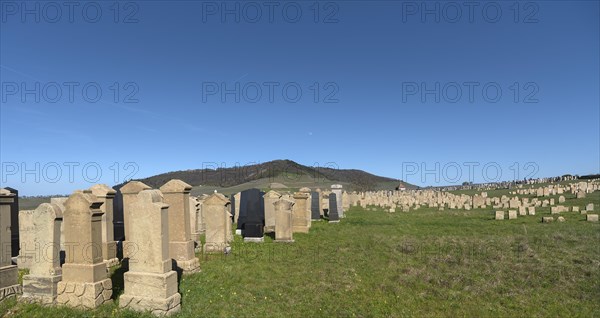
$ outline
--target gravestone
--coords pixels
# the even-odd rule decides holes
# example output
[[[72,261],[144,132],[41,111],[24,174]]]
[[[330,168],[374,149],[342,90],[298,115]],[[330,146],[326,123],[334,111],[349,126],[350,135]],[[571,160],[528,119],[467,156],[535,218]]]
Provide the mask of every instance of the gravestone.
[[[294,203],[292,213],[293,232],[304,233],[309,233],[309,228],[310,216],[306,214],[308,214],[308,206],[309,194],[305,192],[295,192],[293,196]]]
[[[320,196],[320,192],[316,191],[312,191],[314,192],[311,192],[311,220],[314,221],[320,221],[321,219],[321,213],[320,200],[321,200]]]
[[[151,189],[151,187],[141,182],[137,181],[131,181],[120,188],[120,191],[122,198],[123,223],[125,240],[127,240],[128,229],[129,225],[129,205],[134,203],[137,198],[137,194],[144,190]],[[123,248],[123,257],[126,258],[128,257],[128,250]]]
[[[498,220],[504,220],[505,216],[505,212],[503,211],[496,211],[495,214],[495,219]]]
[[[15,195],[8,190],[0,187],[0,247],[2,247],[2,253],[0,253],[0,302],[9,297],[15,296],[21,292],[21,286],[18,282],[18,269],[16,265],[12,265],[12,261],[11,257],[12,253],[10,250],[5,250],[5,248],[11,249],[12,247],[11,238],[12,240],[11,229],[12,224],[11,219],[11,205],[14,201]]]
[[[200,244],[200,232],[198,227],[199,223],[198,216],[199,218],[199,212],[200,202],[195,197],[189,196],[189,213],[191,233],[191,238],[195,245],[196,246]]]
[[[241,192],[240,213],[240,217],[238,220],[238,228],[242,230],[242,234],[245,242],[260,242],[264,241],[264,232],[265,220],[263,194],[259,189],[249,189]]]
[[[598,214],[587,214],[586,216],[586,220],[590,222],[598,222],[599,220]]]
[[[513,219],[517,219],[517,211],[515,210],[509,210],[508,213],[508,218],[509,220]]]
[[[271,233],[275,231],[275,217],[276,219],[273,203],[281,198],[281,194],[275,191],[269,190],[263,197],[264,203],[265,225],[265,233]]]
[[[530,215],[534,215],[536,214],[535,207],[528,207],[528,214]]]
[[[100,208],[103,212],[102,219],[102,251],[103,259],[108,268],[116,265],[120,262],[117,257],[117,246],[114,237],[113,212],[113,202],[116,192],[115,190],[104,184],[98,184],[91,187],[90,189],[94,195],[100,199],[103,203]]]
[[[292,210],[295,202],[285,199],[279,199],[273,203],[275,215],[275,242],[294,242],[293,237],[293,229]]]
[[[163,202],[163,194],[157,190],[144,190],[137,194],[138,198],[130,206],[130,214],[131,220],[127,244],[134,244],[136,253],[131,253],[129,260],[129,270],[124,275],[124,292],[119,299],[119,306],[141,312],[148,311],[157,316],[167,316],[180,311],[181,296],[178,292],[177,274],[173,269],[172,261],[169,251],[169,206]]]
[[[552,217],[543,217],[542,219],[542,223],[549,223],[554,221],[554,218]]]
[[[339,216],[339,218],[343,218],[345,217],[343,209],[342,200],[342,185],[336,184],[335,184],[331,186],[331,192],[335,194],[336,198],[337,208],[337,212]]]
[[[19,212],[19,201],[18,190],[10,187],[3,188],[11,193],[15,195],[13,197],[14,201],[10,204],[11,216],[11,256],[14,257],[18,256],[19,252],[19,220],[18,216]]]
[[[66,201],[63,216],[66,256],[65,263],[62,268],[62,281],[58,283],[57,292],[57,303],[72,307],[95,308],[105,303],[111,302],[112,290],[112,282],[107,276],[107,268],[103,261],[102,250],[102,212],[100,208],[103,202],[91,193],[91,191],[87,190],[82,192],[74,192]]]
[[[50,203],[53,204],[57,205],[60,209],[61,210],[61,214],[64,215],[65,207],[65,203],[68,198],[69,197],[54,197],[50,199]],[[64,234],[64,222],[61,222],[60,235],[60,249],[61,251],[65,251],[65,247],[64,245],[65,241]]]
[[[341,220],[339,220],[339,215],[337,209],[338,205],[337,204],[337,196],[334,194],[332,192],[329,196],[329,212],[328,210],[329,223],[337,223]]]
[[[28,269],[35,260],[36,256],[39,252],[39,251],[34,242],[35,231],[34,222],[34,210],[21,210],[18,215],[19,221],[19,231],[20,239],[19,254],[17,258],[17,265],[19,269]]]
[[[587,212],[591,212],[594,211],[594,204],[592,203],[590,203],[586,205],[586,210]]]
[[[55,204],[43,203],[31,212],[34,221],[32,225],[34,229],[31,243],[37,246],[37,253],[34,261],[29,264],[29,273],[23,277],[23,291],[22,300],[38,302],[45,304],[55,304],[58,293],[58,284],[62,279],[62,269],[60,265],[60,231],[62,219],[62,210]]]
[[[234,223],[239,223],[240,211],[241,197],[241,193],[239,192],[231,196],[231,204],[232,214],[234,217]],[[241,232],[240,230],[240,234],[241,236]]]
[[[230,202],[225,196],[219,193],[215,193],[204,199],[203,204],[203,211],[205,218],[205,237],[204,252],[224,252],[229,246],[228,230],[231,234],[231,223],[230,214],[227,210]]]
[[[169,251],[171,258],[175,261],[177,268],[187,274],[199,271],[200,269],[199,261],[194,252],[194,241],[192,241],[191,233],[189,196],[192,186],[178,179],[172,179],[159,188],[164,198],[163,202],[169,206],[169,220],[168,224],[169,234]]]

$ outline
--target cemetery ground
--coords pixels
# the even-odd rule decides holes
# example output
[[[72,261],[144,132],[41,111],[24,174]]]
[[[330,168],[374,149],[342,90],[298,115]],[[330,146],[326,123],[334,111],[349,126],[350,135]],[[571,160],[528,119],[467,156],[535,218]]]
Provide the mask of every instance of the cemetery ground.
[[[521,216],[515,220],[494,220],[494,209],[455,210],[427,208],[395,213],[351,207],[339,224],[328,224],[325,220],[313,223],[309,234],[294,233],[295,243],[274,243],[268,236],[263,244],[245,243],[236,235],[231,254],[199,255],[202,272],[181,277],[179,290],[182,295],[182,311],[174,317],[283,317],[466,316],[473,317],[540,316],[599,317],[600,310],[600,223],[585,222],[585,216],[576,212],[563,212],[566,222],[541,223],[541,217],[550,215],[550,207],[538,208],[536,216]],[[13,299],[0,303],[0,316],[17,317],[154,317],[118,308],[116,302],[122,291],[122,270],[118,266],[111,269],[114,288],[113,303],[88,311],[20,303]],[[583,206],[591,202],[600,207],[600,191],[595,191],[582,200],[566,193],[565,206]],[[489,190],[490,197],[502,195]]]

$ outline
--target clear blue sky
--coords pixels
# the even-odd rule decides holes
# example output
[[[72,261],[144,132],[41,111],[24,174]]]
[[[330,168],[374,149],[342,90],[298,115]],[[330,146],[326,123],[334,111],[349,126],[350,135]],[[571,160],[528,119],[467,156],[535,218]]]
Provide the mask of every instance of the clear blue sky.
[[[468,164],[475,161],[473,182],[485,181],[482,166],[491,163],[502,169],[500,180],[512,179],[517,162],[521,178],[532,172],[530,161],[536,166],[535,176],[600,173],[599,29],[599,1],[567,1],[511,2],[476,2],[472,12],[460,2],[428,2],[424,8],[418,2],[358,1],[319,2],[318,8],[313,1],[281,2],[272,8],[260,1],[246,6],[244,2],[155,1],[120,3],[102,1],[71,8],[59,0],[60,10],[45,2],[2,1],[0,54],[2,93],[0,128],[2,175],[0,186],[18,187],[24,195],[66,193],[91,185],[90,180],[115,185],[114,171],[120,171],[118,181],[134,169],[124,163],[135,162],[137,179],[168,171],[201,168],[214,161],[227,166],[287,158],[307,165],[331,163],[341,168],[355,168],[421,185],[439,185],[467,181]],[[421,167],[433,170],[439,162],[439,181],[432,175],[422,175]],[[226,94],[223,102],[220,89],[234,90],[239,82],[240,95]],[[439,82],[439,95],[421,94],[421,89],[433,90]],[[462,168],[459,179],[453,162]],[[469,84],[473,89],[473,102],[469,100]],[[101,167],[102,175],[96,178],[94,171]],[[95,103],[97,87],[103,92]],[[68,178],[70,164],[73,168],[72,181]],[[496,86],[503,91],[496,98]],[[416,165],[420,171],[408,174]],[[257,97],[257,85],[263,94]],[[297,86],[303,94],[296,96]],[[81,170],[87,164],[87,175]]]

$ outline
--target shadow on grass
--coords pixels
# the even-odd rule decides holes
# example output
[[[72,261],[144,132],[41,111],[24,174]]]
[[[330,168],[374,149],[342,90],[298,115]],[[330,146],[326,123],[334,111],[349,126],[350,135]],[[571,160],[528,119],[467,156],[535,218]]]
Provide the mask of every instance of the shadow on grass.
[[[112,294],[111,298],[115,301],[117,300],[119,296],[123,293],[124,289],[124,273],[129,270],[129,258],[124,258],[121,262],[120,266],[115,269],[110,276],[112,284]]]

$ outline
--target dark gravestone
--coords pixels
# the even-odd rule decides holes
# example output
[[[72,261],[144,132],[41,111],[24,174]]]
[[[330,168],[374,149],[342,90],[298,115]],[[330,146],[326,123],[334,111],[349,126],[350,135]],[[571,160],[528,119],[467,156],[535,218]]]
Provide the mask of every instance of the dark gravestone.
[[[339,222],[339,216],[337,208],[337,196],[333,193],[332,192],[329,196],[329,209],[328,214],[329,218],[329,222]]]
[[[19,242],[19,226],[18,219],[19,205],[18,190],[13,188],[7,187],[5,189],[9,191],[10,193],[14,194],[14,202],[10,204],[10,208],[11,226],[10,224],[11,232],[11,257],[15,257],[18,256],[20,247]]]
[[[117,191],[113,200],[113,218],[114,240],[120,242],[125,239],[124,218],[123,200],[123,196],[119,188],[113,187],[113,189]]]
[[[264,232],[264,206],[263,193],[258,189],[250,189],[241,192],[240,199],[240,216],[238,220],[238,228],[242,230],[242,234],[244,238],[263,238]]]
[[[311,193],[311,219],[314,220],[320,220],[320,193],[315,191],[314,191],[312,192]]]

